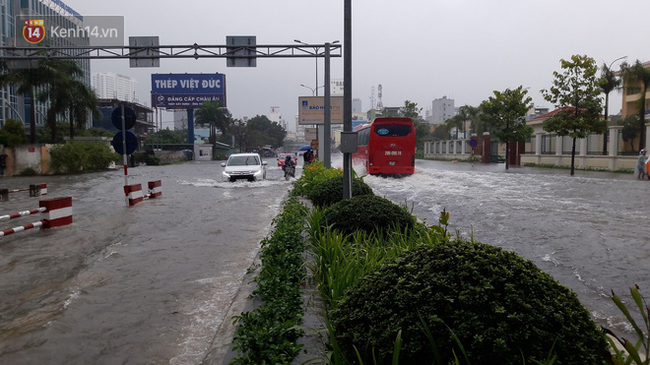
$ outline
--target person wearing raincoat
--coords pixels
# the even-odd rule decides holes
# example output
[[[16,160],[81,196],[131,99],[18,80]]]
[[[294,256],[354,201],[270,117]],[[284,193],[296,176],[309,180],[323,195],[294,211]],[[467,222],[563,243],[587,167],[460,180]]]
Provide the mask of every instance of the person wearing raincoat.
[[[648,174],[645,167],[646,163],[645,159],[646,153],[646,149],[641,149],[639,153],[639,154],[636,166],[635,171],[636,174],[638,179],[645,179],[645,178]]]

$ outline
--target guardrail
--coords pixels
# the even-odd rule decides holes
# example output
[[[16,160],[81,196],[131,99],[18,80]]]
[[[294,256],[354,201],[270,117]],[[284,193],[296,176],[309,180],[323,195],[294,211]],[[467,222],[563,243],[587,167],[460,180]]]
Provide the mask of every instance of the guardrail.
[[[45,218],[32,223],[0,231],[0,237],[5,236],[30,229],[40,227],[47,229],[71,224],[73,220],[72,215],[72,197],[63,197],[44,200],[39,201],[39,208],[27,210],[0,216],[0,221],[16,219],[40,213],[44,214]]]
[[[128,205],[133,206],[145,199],[150,199],[157,198],[162,196],[162,185],[161,180],[148,182],[148,193],[144,194],[142,190],[142,185],[140,184],[125,185],[124,188],[125,195],[128,200]]]
[[[9,190],[11,189],[0,189],[0,201],[9,201],[9,194],[18,192],[29,191],[29,197],[37,197],[43,195],[47,195],[47,183],[41,183],[39,184],[31,184],[29,188],[15,189]]]

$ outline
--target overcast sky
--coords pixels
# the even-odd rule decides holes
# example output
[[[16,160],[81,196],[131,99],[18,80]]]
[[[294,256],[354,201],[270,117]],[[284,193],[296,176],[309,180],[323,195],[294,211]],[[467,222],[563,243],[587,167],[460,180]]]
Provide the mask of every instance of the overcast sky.
[[[370,108],[371,88],[381,84],[383,89],[382,101],[384,106],[402,106],[405,100],[416,102],[425,111],[434,99],[446,96],[454,99],[456,106],[468,105],[477,106],[492,95],[492,91],[527,86],[536,106],[554,107],[542,98],[539,90],[551,87],[553,71],[560,71],[560,58],[568,59],[574,54],[584,54],[594,58],[599,66],[626,55],[629,62],[650,60],[648,20],[650,0],[352,0],[352,77],[353,97],[362,99],[364,111]],[[161,44],[200,44],[223,45],[227,35],[255,35],[258,45],[293,44],[294,38],[314,45],[343,39],[343,0],[190,0],[182,1],[160,0],[115,0],[109,1],[63,0],[82,15],[122,15],[125,21],[125,37],[159,35]],[[163,59],[159,68],[130,69],[127,61],[92,61],[92,72],[113,72],[137,78],[141,102],[150,105],[151,73],[222,73],[226,74],[228,107],[235,118],[267,114],[272,106],[280,107],[285,120],[292,126],[298,107],[298,97],[312,95],[311,91],[299,85],[304,84],[313,88],[315,84],[315,59],[258,59],[256,68],[228,68],[224,59],[205,59],[193,60]],[[343,58],[333,58],[331,79],[343,79]],[[620,111],[622,94],[613,91],[610,95],[610,115]],[[319,85],[323,84],[323,59],[318,62]]]

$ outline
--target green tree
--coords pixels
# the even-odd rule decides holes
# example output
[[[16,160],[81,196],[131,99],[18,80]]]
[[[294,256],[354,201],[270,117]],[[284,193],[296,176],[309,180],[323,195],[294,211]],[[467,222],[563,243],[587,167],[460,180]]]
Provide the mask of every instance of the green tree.
[[[33,69],[8,69],[5,63],[0,71],[0,86],[9,85],[15,86],[17,94],[25,95],[29,96],[32,101],[30,105],[30,135],[29,139],[30,143],[36,143],[35,101],[36,89],[43,86],[49,85],[56,77],[57,72],[56,68],[57,62],[54,60],[42,60],[38,62],[38,67]]]
[[[113,138],[115,134],[115,133],[110,131],[107,129],[100,127],[92,127],[85,130],[81,133],[82,136],[93,137],[106,137]]]
[[[570,60],[560,59],[562,73],[553,71],[554,78],[553,85],[549,90],[540,90],[545,99],[554,104],[561,111],[545,120],[543,128],[548,132],[554,132],[561,136],[570,136],[573,140],[572,145],[571,168],[570,174],[574,176],[576,140],[580,138],[586,138],[589,133],[603,134],[607,128],[607,122],[601,118],[601,101],[600,97],[601,89],[596,75],[598,68],[594,59],[585,55],[573,55]]]
[[[418,108],[418,107],[417,103],[407,100],[404,102],[404,106],[400,108],[399,113],[400,116],[410,118],[415,122],[421,119],[420,114],[422,110],[422,108]]]
[[[454,139],[459,139],[458,134],[462,127],[464,123],[464,118],[462,115],[458,114],[446,120],[444,123],[446,125],[446,129],[450,132],[452,131],[450,130],[455,130],[455,134]]]
[[[47,123],[51,133],[51,142],[57,141],[57,115],[63,115],[67,113],[69,120],[69,131],[67,135],[74,140],[75,129],[83,130],[86,126],[86,122],[90,116],[89,110],[93,117],[101,117],[98,107],[97,98],[93,90],[78,79],[83,75],[83,71],[76,62],[65,60],[50,60],[49,65],[53,70],[48,84],[38,96],[38,100],[42,102],[50,101],[46,117]]]
[[[7,119],[4,124],[4,125],[0,130],[0,144],[6,147],[11,147],[28,142],[25,132],[24,126],[22,122],[12,119]]]
[[[615,89],[619,88],[622,82],[620,78],[616,76],[616,74],[605,62],[601,68],[601,76],[599,82],[602,91],[605,95],[604,118],[607,122],[608,118],[609,93]],[[603,135],[603,155],[607,155],[607,130]]]
[[[630,142],[632,151],[637,151],[634,145],[634,140],[636,139],[638,131],[638,117],[633,115],[619,121],[618,124],[623,127],[621,135],[623,142]]]
[[[218,101],[207,101],[203,103],[201,108],[196,111],[196,122],[198,125],[209,126],[210,130],[209,140],[213,147],[213,155],[217,150],[216,146],[217,138],[217,129],[223,136],[227,133],[232,124],[232,117],[228,110]]]
[[[643,64],[637,59],[634,65],[630,66],[625,62],[621,67],[623,77],[627,86],[628,91],[633,92],[639,92],[640,96],[638,106],[638,127],[640,130],[640,147],[645,147],[645,113],[646,107],[645,103],[648,86],[650,83],[650,69],[645,68]]]
[[[249,146],[254,146],[253,138],[253,131],[248,129],[246,123],[241,120],[235,120],[231,129],[232,133],[235,138],[235,145],[239,147],[239,152],[244,152],[249,150]]]
[[[167,129],[164,129],[151,133],[144,139],[143,144],[146,146],[150,146],[156,144],[179,144],[183,143],[183,139],[182,135],[178,131],[174,131]]]
[[[433,140],[446,140],[449,138],[449,134],[450,132],[449,127],[446,123],[442,123],[442,124],[435,126],[435,127],[434,131],[430,133],[430,138]]]
[[[431,140],[432,138],[429,124],[425,122],[418,122],[414,122],[416,142],[416,150],[424,152],[424,143]]]
[[[502,143],[506,143],[506,169],[509,169],[510,152],[509,143],[524,141],[531,136],[533,132],[533,128],[527,125],[524,118],[528,110],[533,107],[532,98],[527,95],[527,90],[523,89],[522,85],[515,89],[507,89],[503,92],[493,91],[494,95],[482,103],[480,107],[485,121],[491,126],[493,135]]]
[[[249,134],[253,139],[254,145],[248,147],[260,147],[264,145],[270,145],[274,147],[278,147],[283,145],[284,138],[286,137],[286,130],[276,122],[270,121],[266,116],[262,115],[250,119],[246,124],[246,126],[249,130]]]

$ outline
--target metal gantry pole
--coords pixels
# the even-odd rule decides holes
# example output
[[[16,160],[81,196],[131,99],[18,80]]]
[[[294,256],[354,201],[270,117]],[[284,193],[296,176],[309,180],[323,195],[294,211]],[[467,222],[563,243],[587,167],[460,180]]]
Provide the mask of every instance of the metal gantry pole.
[[[121,104],[120,107],[121,111],[122,133],[122,144],[123,156],[124,182],[125,190],[128,185],[128,160],[126,144],[126,138],[125,115],[125,111],[124,104]],[[129,196],[127,192],[126,197],[126,202],[127,208],[129,205]]]
[[[352,43],[352,32],[351,28],[352,22],[352,15],[351,0],[344,0],[344,89],[343,132],[352,132],[352,129]],[[344,199],[348,199],[352,197],[352,153],[344,153],[343,158],[343,173],[344,178],[343,195]]]
[[[330,101],[331,92],[328,86],[330,83],[330,43],[325,43],[325,53],[324,76],[324,134],[323,159],[325,168],[331,168],[331,99]]]

